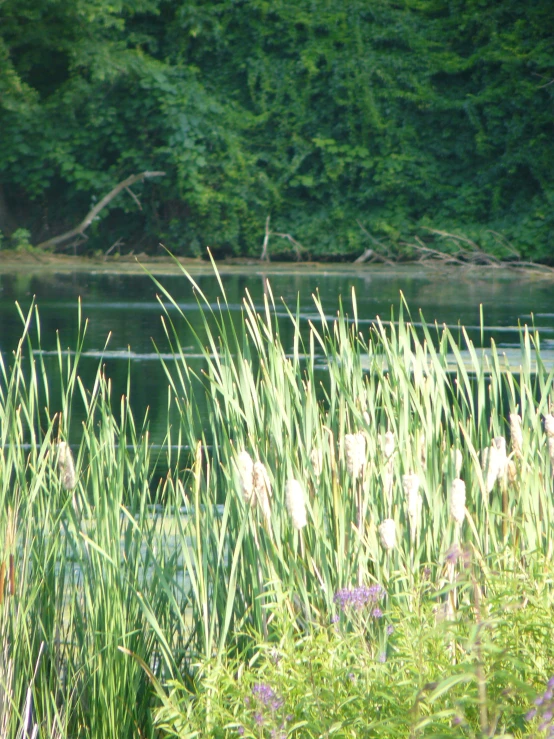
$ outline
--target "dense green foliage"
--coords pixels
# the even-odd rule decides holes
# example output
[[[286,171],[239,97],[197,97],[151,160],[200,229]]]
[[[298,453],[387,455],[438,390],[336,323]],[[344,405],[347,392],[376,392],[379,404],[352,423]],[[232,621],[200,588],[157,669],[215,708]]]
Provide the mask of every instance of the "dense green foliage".
[[[161,241],[182,254],[195,254],[208,243],[223,253],[259,254],[267,215],[274,230],[292,234],[311,255],[354,255],[370,244],[359,225],[400,250],[418,234],[431,239],[426,227],[464,234],[497,253],[508,254],[501,244],[505,238],[527,257],[552,258],[554,142],[552,98],[554,94],[553,14],[549,3],[424,0],[349,0],[339,4],[323,0],[171,0],[3,0],[0,13],[0,230],[31,229],[35,244],[76,224],[97,200],[132,172],[166,170],[166,177],[137,187],[143,210],[125,192],[113,201],[91,228],[91,246],[107,248],[114,234],[139,250]],[[289,242],[274,237],[269,250],[286,250]]]

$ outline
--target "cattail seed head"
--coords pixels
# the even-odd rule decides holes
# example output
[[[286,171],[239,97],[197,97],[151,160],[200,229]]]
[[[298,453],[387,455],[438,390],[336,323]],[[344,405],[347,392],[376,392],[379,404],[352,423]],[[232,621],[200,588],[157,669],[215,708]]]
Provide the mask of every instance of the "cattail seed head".
[[[498,449],[497,445],[493,442],[490,447],[485,448],[482,452],[482,468],[486,475],[486,489],[489,494],[491,492],[497,480],[502,474],[504,470],[503,457],[501,450]]]
[[[254,465],[249,453],[243,450],[238,456],[237,463],[242,493],[245,501],[253,506],[255,505],[255,500],[253,497],[253,469]]]
[[[393,455],[395,448],[395,438],[393,432],[387,431],[384,438],[383,450],[384,454],[387,459]]]
[[[522,419],[520,415],[516,413],[512,413],[509,415],[510,425],[510,429],[512,448],[516,456],[521,456],[523,447]]]
[[[285,492],[287,509],[291,518],[293,526],[296,530],[300,530],[307,524],[305,498],[303,489],[299,482],[292,478],[287,481]]]
[[[354,434],[346,434],[344,439],[346,462],[348,474],[355,480],[362,475],[366,459],[366,441],[365,436],[362,432]]]
[[[310,455],[310,459],[315,476],[319,478],[321,475],[323,467],[323,454],[321,449],[314,447],[311,451]]]
[[[394,549],[396,542],[396,525],[394,520],[389,518],[384,520],[379,526],[378,528],[381,544],[384,549],[388,551]]]
[[[465,518],[465,512],[466,490],[465,482],[459,478],[457,478],[452,481],[451,491],[450,514],[452,518],[457,525],[461,525]]]
[[[257,461],[253,466],[253,497],[257,504],[260,510],[265,523],[269,527],[271,519],[271,510],[269,500],[272,494],[271,486],[267,471],[263,463]]]
[[[66,442],[62,441],[58,443],[58,463],[62,484],[65,489],[69,491],[74,489],[76,485],[76,480],[73,456],[69,446]]]

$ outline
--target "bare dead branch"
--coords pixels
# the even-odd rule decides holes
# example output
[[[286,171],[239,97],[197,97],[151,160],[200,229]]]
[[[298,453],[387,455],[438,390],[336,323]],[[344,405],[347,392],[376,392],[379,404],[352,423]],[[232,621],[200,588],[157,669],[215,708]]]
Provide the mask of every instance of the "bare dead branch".
[[[266,219],[265,228],[265,233],[261,257],[260,256],[261,261],[269,261],[268,247],[269,243],[270,231],[269,227],[270,223],[270,216],[268,215]]]
[[[146,171],[139,174],[129,176],[115,187],[95,205],[80,224],[74,228],[56,237],[47,240],[37,245],[38,249],[48,249],[55,246],[76,236],[84,236],[84,231],[89,227],[101,210],[105,207],[123,190],[128,188],[137,182],[149,178],[165,176],[165,172],[154,172]]]
[[[133,191],[128,187],[125,187],[126,190],[133,199],[137,205],[140,211],[142,211],[142,207],[140,201]]]

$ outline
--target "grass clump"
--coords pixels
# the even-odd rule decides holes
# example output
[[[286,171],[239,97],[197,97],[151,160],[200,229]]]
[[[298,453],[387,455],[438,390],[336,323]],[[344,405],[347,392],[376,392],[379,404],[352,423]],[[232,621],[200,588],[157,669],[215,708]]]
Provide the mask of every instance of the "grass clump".
[[[114,408],[110,384],[100,365],[92,388],[84,387],[77,372],[86,326],[81,327],[75,354],[58,353],[62,406],[52,408],[50,382],[39,355],[40,323],[36,310],[23,317],[25,333],[14,355],[0,365],[0,728],[6,738],[26,733],[60,737],[249,736],[491,736],[524,735],[528,721],[547,722],[547,708],[530,717],[529,701],[550,679],[551,650],[547,627],[552,607],[552,495],[553,379],[540,360],[540,337],[522,328],[520,366],[508,369],[494,344],[485,356],[461,331],[461,342],[447,329],[413,324],[403,303],[397,319],[360,329],[354,294],[349,311],[328,319],[316,295],[314,320],[303,324],[298,309],[281,320],[269,286],[262,307],[246,294],[239,324],[232,322],[222,282],[216,310],[187,274],[197,294],[202,324],[191,332],[204,358],[201,369],[191,367],[182,346],[180,322],[188,319],[159,282],[162,318],[176,362],[162,360],[170,388],[167,412],[177,409],[178,424],[168,424],[163,452],[168,473],[156,484],[147,420],[136,423],[126,393]],[[76,403],[85,411],[81,428],[71,425]]]

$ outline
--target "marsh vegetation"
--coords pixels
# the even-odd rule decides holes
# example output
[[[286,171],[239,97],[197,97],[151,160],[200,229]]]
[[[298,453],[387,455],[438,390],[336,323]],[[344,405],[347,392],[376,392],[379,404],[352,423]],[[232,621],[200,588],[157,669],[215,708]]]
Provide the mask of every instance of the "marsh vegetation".
[[[101,362],[92,383],[85,385],[78,374],[87,325],[82,321],[73,353],[59,351],[56,372],[45,368],[38,311],[21,314],[24,335],[12,357],[3,356],[0,377],[0,735],[9,737],[264,736],[325,737],[522,736],[551,726],[552,604],[554,426],[552,373],[543,365],[539,334],[522,327],[519,360],[508,369],[493,341],[486,354],[465,333],[413,320],[404,301],[389,321],[359,324],[355,292],[331,321],[316,294],[313,319],[304,324],[295,306],[277,306],[269,282],[260,307],[245,293],[239,322],[233,321],[218,272],[219,301],[209,300],[188,272],[201,310],[202,325],[190,327],[203,363],[192,367],[180,342],[180,325],[188,315],[156,279],[166,341],[158,360],[166,376],[168,421],[163,445],[153,452],[147,418],[135,418],[127,392],[115,398]],[[154,479],[155,455],[162,455],[168,472],[159,480]],[[290,330],[291,342],[281,340],[284,323]],[[57,385],[61,402],[50,401]]]

